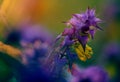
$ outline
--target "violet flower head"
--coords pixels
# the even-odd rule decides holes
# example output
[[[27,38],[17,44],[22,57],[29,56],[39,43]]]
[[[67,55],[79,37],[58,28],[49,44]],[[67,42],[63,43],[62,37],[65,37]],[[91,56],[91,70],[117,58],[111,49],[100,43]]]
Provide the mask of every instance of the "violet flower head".
[[[86,12],[79,14],[73,14],[72,18],[67,22],[64,23],[68,26],[66,27],[71,27],[69,28],[64,28],[66,29],[62,32],[62,36],[67,36],[67,41],[66,38],[63,45],[67,45],[65,44],[70,43],[69,46],[71,43],[71,45],[75,43],[77,41],[81,44],[84,50],[85,50],[86,45],[90,38],[90,36],[93,40],[94,36],[94,35],[97,29],[103,30],[98,26],[98,23],[102,22],[101,21],[100,19],[95,16],[95,10],[93,9],[88,8],[86,11]]]
[[[93,67],[88,67],[88,68],[81,70],[83,69],[78,68],[78,67],[73,69],[73,79],[72,77],[71,82],[108,82],[108,76],[107,72],[103,69],[99,67],[95,66],[91,66]]]
[[[89,34],[93,39],[94,37],[94,35],[97,29],[103,30],[98,26],[98,22],[99,23],[102,21],[100,19],[95,16],[95,10],[93,9],[88,8],[86,11],[86,12],[79,14],[73,14],[73,16],[67,23],[66,21],[66,25],[72,27],[69,29],[65,29],[63,33],[64,36],[65,34],[68,35],[75,35],[78,39],[80,43],[81,43],[84,47],[87,42],[88,42]]]
[[[95,10],[93,9],[88,8],[84,13],[78,14],[73,14],[72,18],[68,21],[64,23],[67,25],[67,29],[66,27],[65,30],[55,39],[57,40],[61,40],[59,39],[63,38],[63,40],[60,45],[60,47],[66,49],[64,50],[69,49],[70,49],[70,52],[72,48],[73,51],[70,53],[76,53],[81,60],[85,61],[85,60],[90,58],[92,56],[90,56],[92,53],[92,48],[90,48],[87,44],[91,37],[93,40],[95,32],[99,29],[101,30],[101,29],[98,25],[99,22],[100,24],[101,20],[95,16]],[[66,51],[63,53],[64,54]]]

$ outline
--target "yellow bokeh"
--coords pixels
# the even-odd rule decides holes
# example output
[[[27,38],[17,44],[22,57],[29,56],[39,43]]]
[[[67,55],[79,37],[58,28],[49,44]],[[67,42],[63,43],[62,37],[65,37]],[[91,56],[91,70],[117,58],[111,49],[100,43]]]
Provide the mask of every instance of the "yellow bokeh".
[[[13,1],[9,0],[3,0],[2,4],[1,5],[1,10],[2,16],[3,14],[6,18],[6,19],[14,22],[22,20],[29,19],[33,21],[41,20],[39,19],[45,16],[44,15],[48,14],[53,7],[55,2],[57,1],[55,0],[11,0]]]

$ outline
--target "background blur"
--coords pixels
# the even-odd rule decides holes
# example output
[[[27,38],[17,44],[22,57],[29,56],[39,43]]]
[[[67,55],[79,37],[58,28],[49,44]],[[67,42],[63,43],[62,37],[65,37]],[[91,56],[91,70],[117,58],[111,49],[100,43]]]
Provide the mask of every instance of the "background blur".
[[[119,71],[120,65],[119,67],[120,63],[120,0],[0,0],[0,40],[4,42],[6,29],[12,29],[15,27],[9,27],[9,25],[7,27],[7,24],[9,24],[14,26],[25,19],[29,19],[29,17],[31,21],[34,22],[41,24],[48,28],[50,32],[51,32],[56,36],[61,32],[62,32],[65,27],[65,25],[61,22],[69,20],[71,18],[72,14],[81,12],[86,10],[88,6],[91,8],[95,8],[97,16],[103,20],[102,24],[100,24],[104,31],[98,31],[96,35],[95,34],[95,39],[89,42],[89,45],[93,48],[94,54],[92,58],[86,62],[79,62],[81,67],[82,66],[85,67],[93,65],[98,65],[102,66],[108,71],[111,81],[112,82],[118,82],[118,81],[120,74],[120,69]]]

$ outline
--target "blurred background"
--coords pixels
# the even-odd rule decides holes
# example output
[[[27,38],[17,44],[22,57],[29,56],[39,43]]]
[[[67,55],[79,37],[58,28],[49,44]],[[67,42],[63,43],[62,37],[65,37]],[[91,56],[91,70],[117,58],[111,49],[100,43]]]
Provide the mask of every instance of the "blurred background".
[[[62,22],[69,20],[74,13],[78,13],[82,12],[86,10],[88,6],[91,8],[97,9],[96,10],[97,17],[101,18],[102,22],[100,25],[103,30],[104,31],[98,31],[95,36],[94,40],[90,40],[89,44],[93,49],[94,53],[92,58],[89,60],[85,62],[78,61],[79,65],[82,67],[86,67],[90,66],[95,65],[101,66],[108,72],[110,80],[109,82],[118,82],[120,81],[119,77],[120,77],[120,33],[120,0],[0,0],[0,41],[1,41],[5,42],[7,34],[13,29],[15,29],[19,28],[14,26],[18,25],[25,20],[31,20],[28,22],[31,22],[35,24],[39,24],[44,26],[50,32],[54,35],[54,37],[61,33],[64,30],[65,26]],[[0,78],[5,78],[6,75],[9,74],[10,70],[8,66],[4,64],[3,60],[1,58],[0,60],[0,70],[4,70],[2,71],[0,71]],[[4,65],[4,69],[3,67],[2,65]],[[5,73],[4,71],[5,69]]]

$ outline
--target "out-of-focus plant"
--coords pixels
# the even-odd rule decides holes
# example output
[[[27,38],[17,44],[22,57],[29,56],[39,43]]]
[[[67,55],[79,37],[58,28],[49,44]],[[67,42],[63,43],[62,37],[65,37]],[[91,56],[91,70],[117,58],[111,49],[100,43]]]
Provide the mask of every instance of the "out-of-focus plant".
[[[91,66],[87,68],[83,69],[75,65],[74,65],[72,69],[72,72],[73,76],[72,77],[68,77],[68,80],[71,82],[108,82],[108,75],[106,71],[102,68],[98,66]]]

